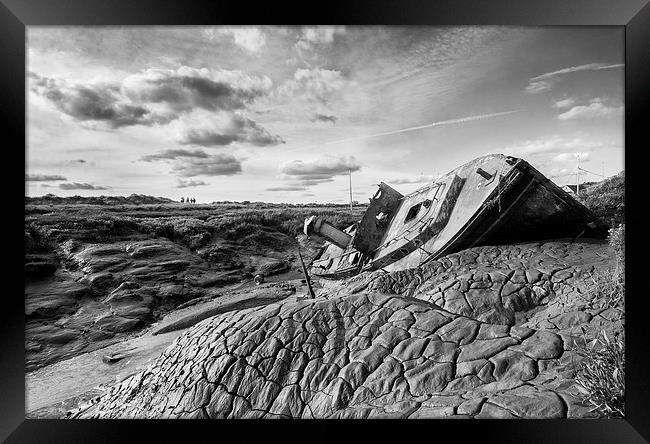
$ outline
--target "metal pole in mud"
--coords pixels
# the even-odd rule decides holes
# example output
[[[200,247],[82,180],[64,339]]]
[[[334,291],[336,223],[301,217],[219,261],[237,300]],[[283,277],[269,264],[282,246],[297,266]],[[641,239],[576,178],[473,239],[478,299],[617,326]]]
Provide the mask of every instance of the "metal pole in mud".
[[[576,173],[576,195],[579,196],[579,191],[580,183],[579,179],[580,161],[580,157],[579,153],[576,153],[577,164]]]
[[[312,299],[315,298],[315,294],[311,285],[310,279],[300,251],[300,249],[298,249],[298,253],[300,260],[303,272],[308,289],[309,294]]]
[[[352,213],[353,209],[352,191],[351,172],[352,172],[350,168],[349,170],[349,184],[350,202],[350,210]]]

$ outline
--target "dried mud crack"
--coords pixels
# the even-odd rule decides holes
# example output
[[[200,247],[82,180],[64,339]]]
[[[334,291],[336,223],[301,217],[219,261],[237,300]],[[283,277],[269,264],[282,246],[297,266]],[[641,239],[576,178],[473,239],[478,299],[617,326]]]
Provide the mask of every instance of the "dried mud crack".
[[[601,330],[620,332],[623,323],[613,307],[604,310],[589,286],[594,273],[615,266],[607,243],[592,241],[554,241],[495,247],[479,247],[453,254],[411,270],[389,273],[380,271],[325,285],[314,300],[287,299],[267,305],[220,313],[199,323],[180,336],[145,370],[109,388],[99,399],[72,416],[90,418],[419,418],[442,417],[483,418],[568,418],[596,415],[578,400],[574,378],[582,357],[575,351],[577,342],[595,337]]]

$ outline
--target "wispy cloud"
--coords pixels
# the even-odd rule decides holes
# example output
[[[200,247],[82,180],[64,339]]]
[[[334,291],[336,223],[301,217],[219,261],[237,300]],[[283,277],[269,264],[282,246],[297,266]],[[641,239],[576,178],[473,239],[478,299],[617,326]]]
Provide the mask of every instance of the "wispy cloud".
[[[551,90],[558,79],[567,74],[583,71],[593,71],[617,68],[625,66],[622,64],[591,63],[561,69],[530,78],[526,88],[526,92],[533,94]]]
[[[293,191],[304,191],[308,189],[307,186],[295,185],[288,185],[286,186],[272,187],[265,189],[268,191],[276,192]]]
[[[59,184],[59,188],[66,190],[106,190],[111,188],[106,186],[95,185],[83,182],[84,183],[76,182],[70,182],[68,183],[63,183]]]
[[[607,146],[607,144],[601,141],[593,141],[580,136],[568,137],[557,135],[542,137],[537,139],[521,141],[507,147],[502,150],[505,154],[523,157],[541,155],[545,155],[563,153],[569,153],[572,155],[576,152],[593,151]]]
[[[434,181],[435,177],[432,175],[419,175],[409,178],[401,178],[393,179],[386,182],[392,184],[400,185],[401,184],[415,184],[426,183]]]
[[[332,115],[327,115],[316,113],[312,119],[310,120],[314,121],[329,122],[333,124],[335,124],[338,119],[336,116]]]
[[[337,96],[346,85],[347,81],[340,70],[317,68],[302,68],[295,71],[293,78],[278,87],[277,92],[278,99],[295,99],[310,103],[327,104]]]
[[[396,130],[378,133],[356,137],[333,141],[323,143],[322,145],[326,145],[366,139],[402,133],[440,126],[472,122],[473,121],[507,115],[519,112],[519,110],[515,110],[509,111],[502,112],[471,116],[435,122],[429,124],[412,127]]]
[[[58,175],[35,174],[25,174],[25,180],[28,181],[39,181],[43,182],[52,181],[64,181],[68,179],[64,176]]]
[[[304,51],[312,49],[315,46],[327,44],[331,44],[334,40],[335,36],[345,34],[346,28],[342,26],[318,26],[316,27],[306,27],[301,30],[299,38],[295,45],[296,49],[300,51]]]
[[[210,156],[208,154],[200,150],[193,150],[193,151],[181,149],[168,149],[154,154],[142,156],[140,159],[141,161],[150,162],[164,160],[174,160],[180,158],[207,158]]]
[[[176,188],[185,188],[210,185],[206,182],[201,180],[187,179],[178,179],[177,183]]]
[[[555,156],[550,160],[553,162],[560,162],[575,161],[579,158],[582,161],[588,161],[591,157],[591,153],[588,151],[581,151],[583,152],[569,153],[562,153]]]

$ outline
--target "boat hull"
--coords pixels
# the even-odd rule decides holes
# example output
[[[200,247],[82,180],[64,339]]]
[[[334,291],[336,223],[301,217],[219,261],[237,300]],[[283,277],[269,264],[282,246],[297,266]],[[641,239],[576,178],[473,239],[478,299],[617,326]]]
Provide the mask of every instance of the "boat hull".
[[[492,245],[558,238],[605,237],[608,229],[593,213],[523,160],[503,155],[488,155],[474,160],[454,170],[433,183],[401,198],[378,246],[370,251],[359,251],[351,244],[344,249],[331,245],[313,262],[312,273],[316,276],[335,279],[349,277],[362,271],[382,270],[393,271],[412,268],[445,255],[478,245]]]

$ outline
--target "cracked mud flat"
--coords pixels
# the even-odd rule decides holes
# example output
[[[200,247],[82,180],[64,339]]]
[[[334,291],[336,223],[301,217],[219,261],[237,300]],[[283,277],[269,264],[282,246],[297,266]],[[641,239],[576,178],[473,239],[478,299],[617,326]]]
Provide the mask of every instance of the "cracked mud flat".
[[[314,300],[287,299],[277,303],[222,313],[200,322],[178,337],[147,369],[109,388],[95,403],[82,409],[75,417],[122,418],[578,418],[596,415],[578,401],[574,377],[582,359],[575,351],[577,342],[595,337],[600,331],[614,332],[622,330],[622,313],[615,308],[605,309],[590,291],[591,274],[614,267],[613,257],[606,242],[584,240],[575,242],[561,241],[469,249],[407,271],[366,273],[342,282],[325,282]]]
[[[295,238],[271,228],[255,225],[248,236],[230,235],[219,225],[223,218],[238,217],[254,210],[241,209],[227,210],[228,206],[213,205],[186,207],[171,204],[159,206],[128,206],[102,207],[78,205],[60,206],[26,206],[25,259],[26,370],[31,371],[132,338],[183,304],[197,300],[221,297],[228,288],[252,281],[254,275],[260,273],[273,280],[279,276],[294,279],[299,276],[295,271],[296,251],[299,245],[306,251],[317,251],[319,246],[300,237]]]

